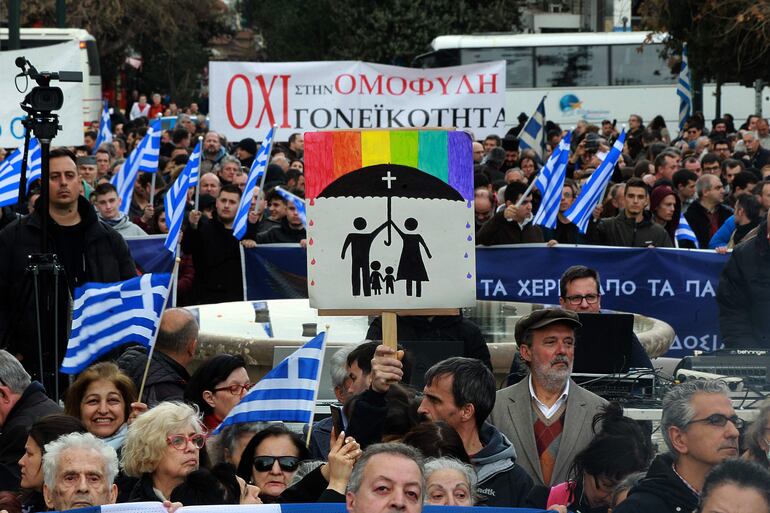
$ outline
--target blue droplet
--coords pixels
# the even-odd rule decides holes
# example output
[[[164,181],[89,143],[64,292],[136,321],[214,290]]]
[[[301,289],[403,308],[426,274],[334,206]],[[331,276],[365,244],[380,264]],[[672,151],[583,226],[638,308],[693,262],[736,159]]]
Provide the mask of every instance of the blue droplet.
[[[471,201],[467,201],[467,208],[471,208],[472,207],[472,203]]]
[[[473,276],[469,273],[465,276],[469,279],[473,278],[471,277]]]
[[[468,235],[467,239],[469,242],[472,241],[472,236],[470,235]]]
[[[466,223],[466,227],[468,230],[471,226],[469,223]]]
[[[464,258],[467,259],[469,256],[467,252],[464,254]]]

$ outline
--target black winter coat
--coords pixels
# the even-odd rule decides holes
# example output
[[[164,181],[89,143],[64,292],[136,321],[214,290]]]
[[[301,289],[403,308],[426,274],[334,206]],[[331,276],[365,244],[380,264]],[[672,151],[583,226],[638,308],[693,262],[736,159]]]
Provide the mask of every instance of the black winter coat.
[[[286,218],[283,218],[280,225],[272,228],[265,232],[256,235],[255,240],[258,244],[294,243],[298,243],[302,240],[307,238],[306,231],[304,227],[300,230],[296,230],[290,227]]]
[[[60,406],[49,398],[40,383],[33,381],[24,391],[19,400],[10,411],[0,429],[0,490],[13,491],[19,489],[20,473],[18,462],[23,455],[29,429],[34,422],[46,415],[63,412]]]
[[[193,296],[195,304],[208,304],[237,301],[243,301],[243,283],[239,241],[234,237],[232,229],[227,229],[215,215],[213,219],[202,218],[199,223],[197,229],[190,227],[185,231],[182,243],[182,249],[184,253],[192,255],[195,271],[195,275],[193,283]],[[246,239],[254,236],[246,235]]]
[[[597,223],[591,220],[588,227],[588,239],[594,244],[621,247],[647,247],[651,245],[657,247],[674,247],[669,235],[663,227],[652,221],[650,212],[645,211],[642,221],[637,223],[635,219],[627,217],[623,210],[616,217],[603,219]]]
[[[699,499],[673,471],[673,459],[668,453],[656,457],[653,461],[646,476],[639,485],[631,489],[627,499],[613,511],[617,513],[689,513],[697,508]]]
[[[708,218],[707,211],[699,201],[694,201],[688,208],[685,214],[685,218],[698,239],[699,248],[707,249],[712,236],[711,231],[711,226]],[[720,228],[724,223],[733,213],[732,209],[719,203],[716,208]]]
[[[727,348],[770,348],[770,244],[767,239],[768,227],[764,221],[759,228],[756,236],[744,241],[735,248],[721,274],[717,294],[717,302],[719,306],[720,330],[722,340]]]
[[[189,373],[183,366],[161,351],[156,349],[153,354],[143,394],[143,401],[151,408],[163,401],[184,401],[184,392],[190,377]],[[147,350],[140,346],[129,347],[116,361],[120,369],[125,373],[139,386],[143,377],[147,361]]]
[[[41,231],[41,221],[40,210],[36,208],[35,213],[16,220],[0,232],[0,291],[4,292],[0,297],[0,347],[5,346],[10,353],[23,355],[23,363],[34,379],[39,378],[37,342],[33,287],[26,279],[25,272],[28,262],[28,255],[40,253]],[[99,221],[93,207],[81,195],[78,199],[78,210],[84,230],[84,243],[82,261],[82,269],[86,282],[116,282],[136,277],[136,268],[125,241],[116,231]],[[59,359],[61,360],[66,352],[69,319],[66,313],[70,303],[70,293],[66,279],[61,278],[59,289],[59,307],[66,315],[60,315],[59,336]],[[51,252],[57,253],[56,243],[49,231],[49,247]],[[53,354],[44,354],[44,362],[53,361]],[[46,387],[53,392],[47,380]],[[54,225],[54,221],[49,218],[49,224]],[[45,353],[52,352],[50,346]]]

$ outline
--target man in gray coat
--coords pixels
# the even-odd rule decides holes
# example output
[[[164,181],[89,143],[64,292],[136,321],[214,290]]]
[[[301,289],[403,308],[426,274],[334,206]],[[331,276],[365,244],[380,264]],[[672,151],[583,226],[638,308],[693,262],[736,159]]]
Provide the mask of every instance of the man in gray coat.
[[[498,391],[490,420],[512,443],[519,457],[517,461],[538,485],[552,486],[566,481],[568,471],[575,457],[593,438],[592,421],[594,416],[607,401],[580,387],[570,379],[574,354],[575,335],[574,329],[581,326],[576,313],[558,308],[535,311],[517,322],[515,336],[521,356],[531,371],[529,377],[510,387]]]

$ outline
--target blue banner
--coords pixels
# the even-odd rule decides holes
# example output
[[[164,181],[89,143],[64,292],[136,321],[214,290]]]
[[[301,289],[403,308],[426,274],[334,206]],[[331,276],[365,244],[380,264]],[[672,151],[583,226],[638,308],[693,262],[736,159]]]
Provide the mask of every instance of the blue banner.
[[[560,275],[571,265],[582,264],[597,269],[601,276],[602,308],[638,313],[665,321],[675,329],[676,335],[668,356],[684,356],[696,349],[708,351],[720,348],[718,313],[715,297],[720,273],[729,256],[709,251],[654,248],[625,248],[561,245],[551,248],[540,245],[518,245],[502,247],[478,247],[476,251],[477,277],[477,299],[483,300],[516,301],[534,303],[558,304]],[[247,298],[252,300],[307,297],[305,251],[296,245],[259,246],[245,251]]]
[[[164,246],[166,235],[150,235],[139,237],[130,237],[126,239],[129,250],[136,264],[137,269],[142,273],[169,273],[173,270],[174,262],[174,257]]]

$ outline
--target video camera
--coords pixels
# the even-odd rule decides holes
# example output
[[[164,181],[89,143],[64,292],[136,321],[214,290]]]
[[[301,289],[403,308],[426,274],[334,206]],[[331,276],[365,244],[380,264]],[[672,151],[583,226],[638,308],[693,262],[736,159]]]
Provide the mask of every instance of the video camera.
[[[25,97],[21,105],[25,111],[48,112],[61,109],[64,101],[64,96],[61,88],[50,86],[51,80],[57,80],[61,82],[83,82],[83,73],[78,71],[40,72],[24,57],[22,56],[16,59],[14,64],[22,70],[15,78],[26,77],[33,79],[37,84]]]

